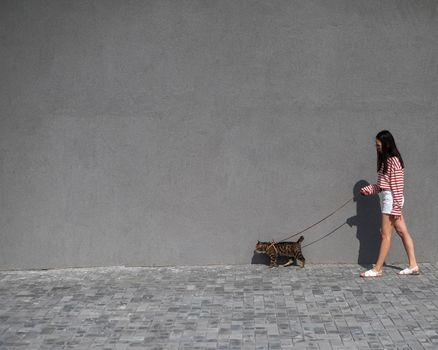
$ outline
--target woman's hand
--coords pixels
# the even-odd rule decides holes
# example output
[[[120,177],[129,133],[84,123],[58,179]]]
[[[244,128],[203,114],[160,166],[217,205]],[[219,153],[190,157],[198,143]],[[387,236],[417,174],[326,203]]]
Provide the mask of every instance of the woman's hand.
[[[364,188],[362,188],[360,189],[360,193],[362,196],[366,196],[370,194],[368,190]]]

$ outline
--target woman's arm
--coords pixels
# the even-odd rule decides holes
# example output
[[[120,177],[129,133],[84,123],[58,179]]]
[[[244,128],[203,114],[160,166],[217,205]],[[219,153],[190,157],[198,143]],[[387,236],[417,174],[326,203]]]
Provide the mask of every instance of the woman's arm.
[[[360,193],[363,195],[368,196],[366,195],[378,194],[380,191],[380,187],[376,184],[371,184],[362,188],[361,187]]]
[[[395,216],[400,216],[402,213],[403,202],[404,182],[404,170],[401,165],[397,157],[392,157],[389,161],[389,165],[388,169],[391,189],[393,196],[393,209],[391,214]]]

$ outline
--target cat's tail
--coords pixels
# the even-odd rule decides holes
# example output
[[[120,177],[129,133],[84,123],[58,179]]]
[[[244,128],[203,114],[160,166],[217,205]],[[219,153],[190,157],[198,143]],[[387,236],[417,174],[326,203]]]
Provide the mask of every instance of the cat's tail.
[[[297,243],[301,243],[304,239],[303,235],[302,237],[301,235],[300,237],[297,242]]]

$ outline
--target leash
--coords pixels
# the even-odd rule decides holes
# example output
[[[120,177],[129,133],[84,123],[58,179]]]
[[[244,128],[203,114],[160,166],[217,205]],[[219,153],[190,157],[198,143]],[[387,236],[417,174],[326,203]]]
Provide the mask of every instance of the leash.
[[[342,227],[347,224],[345,221],[344,223],[334,229],[330,232],[315,240],[309,243],[302,246],[302,248],[304,248],[316,243],[331,235],[341,228]]]
[[[283,239],[278,242],[272,241],[272,244],[275,248],[275,244],[278,243],[286,241],[296,236],[305,232],[319,224],[333,215],[344,207],[354,199],[354,197],[353,197],[344,203],[334,211],[328,215],[312,225],[284,239]],[[334,231],[330,233],[330,234],[334,232]],[[338,227],[336,230],[339,229]]]

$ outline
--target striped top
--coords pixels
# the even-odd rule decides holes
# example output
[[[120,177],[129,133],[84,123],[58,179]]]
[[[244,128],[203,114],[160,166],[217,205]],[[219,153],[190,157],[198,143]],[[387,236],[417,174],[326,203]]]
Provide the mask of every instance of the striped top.
[[[396,156],[388,158],[388,168],[387,173],[383,174],[383,166],[378,172],[378,177],[377,184],[374,184],[366,186],[362,189],[365,194],[376,194],[384,190],[388,190],[392,192],[393,198],[393,209],[391,215],[399,216],[402,214],[402,210],[404,185],[404,170],[398,158]]]

